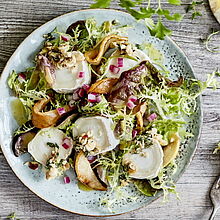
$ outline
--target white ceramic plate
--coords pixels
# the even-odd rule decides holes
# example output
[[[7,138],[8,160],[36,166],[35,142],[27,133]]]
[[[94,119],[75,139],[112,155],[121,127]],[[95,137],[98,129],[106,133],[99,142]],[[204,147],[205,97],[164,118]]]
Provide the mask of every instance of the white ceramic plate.
[[[32,62],[35,55],[41,47],[44,40],[42,36],[47,33],[52,31],[56,26],[61,31],[65,31],[70,24],[78,20],[84,20],[93,17],[100,23],[106,20],[112,20],[117,19],[122,24],[129,24],[134,26],[128,31],[129,41],[141,44],[144,40],[150,42],[165,55],[164,64],[171,72],[174,78],[181,73],[185,77],[195,78],[193,72],[188,60],[184,54],[173,41],[169,38],[163,41],[161,41],[150,36],[148,30],[144,24],[136,21],[128,14],[114,10],[94,9],[96,10],[85,10],[69,13],[56,18],[41,26],[26,38],[17,49],[9,60],[1,76],[0,81],[0,137],[2,150],[10,166],[19,179],[32,191],[37,195],[46,201],[62,209],[75,213],[86,215],[93,215],[102,216],[113,215],[104,207],[100,206],[99,202],[101,198],[105,197],[106,192],[90,191],[83,191],[79,190],[73,170],[68,173],[71,178],[71,184],[63,184],[63,178],[49,181],[46,181],[43,174],[39,171],[33,171],[22,164],[31,157],[27,154],[18,158],[14,156],[11,147],[12,133],[18,126],[11,113],[10,103],[13,98],[7,85],[7,78],[12,70],[23,71],[34,64]],[[200,130],[201,119],[200,102],[198,99],[198,107],[194,115],[189,118],[188,129],[195,136],[186,140],[182,143],[180,153],[177,161],[178,165],[178,169],[174,177],[175,182],[180,177],[189,163],[195,150]],[[133,187],[125,188],[126,193],[138,198],[135,201],[127,199],[116,201],[113,207],[114,215],[120,214],[134,210],[148,204],[160,196],[159,192],[156,197],[147,197],[136,191]]]

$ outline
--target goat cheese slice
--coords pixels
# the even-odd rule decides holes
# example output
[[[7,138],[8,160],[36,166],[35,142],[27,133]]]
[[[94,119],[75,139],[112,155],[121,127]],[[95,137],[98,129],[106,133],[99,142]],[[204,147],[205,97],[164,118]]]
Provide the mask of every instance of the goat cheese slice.
[[[57,158],[58,160],[65,159],[71,154],[73,146],[72,140],[68,137],[70,140],[71,146],[67,149],[66,149],[62,146],[64,138],[67,138],[64,132],[63,132],[56,128],[52,127],[48,128],[44,128],[39,131],[33,139],[29,142],[28,147],[28,151],[36,161],[40,163],[45,166],[47,161],[51,155],[53,148],[47,145],[49,144],[46,143],[50,143],[57,144],[59,148],[58,153],[59,151],[59,155]]]
[[[112,129],[112,123],[111,119],[99,116],[98,116],[93,117],[79,118],[80,119],[76,120],[75,125],[73,128],[73,137],[81,136],[84,133],[90,132],[92,135],[96,143],[95,152],[94,150],[93,155],[95,155],[109,151],[113,149],[119,144],[119,140],[116,138]]]
[[[77,60],[76,58],[76,62],[71,66],[67,68],[55,69],[54,73],[53,74],[54,78],[54,82],[52,86],[52,87],[56,92],[61,93],[70,93],[74,91],[76,89],[81,87],[85,84],[90,84],[91,80],[91,72],[89,66],[82,53],[78,51],[74,53],[81,59]],[[81,74],[84,76],[80,77],[80,72],[84,72]]]
[[[129,175],[131,178],[140,179],[151,179],[157,177],[160,170],[161,170],[163,162],[163,151],[161,146],[158,141],[154,140],[153,141],[153,145],[143,149],[140,153],[133,154],[129,153],[125,154],[123,158],[123,164],[128,165],[130,169],[129,170]]]

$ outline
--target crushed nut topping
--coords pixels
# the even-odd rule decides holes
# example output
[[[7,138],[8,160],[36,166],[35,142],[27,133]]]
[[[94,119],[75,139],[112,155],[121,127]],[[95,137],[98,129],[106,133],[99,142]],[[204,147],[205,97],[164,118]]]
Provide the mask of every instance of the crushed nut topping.
[[[52,65],[53,66],[58,69],[68,68],[72,70],[73,73],[78,64],[82,62],[85,58],[83,54],[78,51],[71,51],[71,48],[69,42],[66,42],[57,46],[55,43],[54,45],[49,42],[46,42],[44,48],[40,51],[39,55],[40,54],[47,57],[47,58]]]
[[[83,150],[84,152],[88,151],[90,155],[93,155],[99,151],[97,148],[97,143],[93,136],[93,135],[92,131],[87,131],[89,132],[83,133],[82,132],[81,136],[78,136],[75,141],[76,141],[76,149],[79,150]]]
[[[129,185],[129,181],[127,180],[123,180],[123,179],[119,182],[121,182],[121,186],[124,187]]]
[[[148,132],[152,135],[152,139],[156,140],[161,144],[159,145],[164,146],[168,145],[168,142],[164,140],[162,135],[157,133],[157,129],[156,128],[152,128],[152,130]]]
[[[58,147],[54,147],[52,151],[51,150],[51,155],[48,159],[46,165],[46,179],[52,179],[57,177],[61,175],[63,175],[64,172],[70,168],[70,165],[68,161],[63,159],[58,159],[59,153],[59,149]]]

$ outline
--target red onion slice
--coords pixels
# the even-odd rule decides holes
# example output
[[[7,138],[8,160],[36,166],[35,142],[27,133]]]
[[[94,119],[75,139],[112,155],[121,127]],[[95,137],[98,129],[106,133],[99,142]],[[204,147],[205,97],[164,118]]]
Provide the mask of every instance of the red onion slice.
[[[130,100],[128,100],[127,105],[127,106],[129,109],[133,109],[136,105]]]
[[[78,78],[84,78],[85,76],[85,72],[82,71],[78,73]]]
[[[116,66],[120,67],[123,67],[123,63],[124,59],[121,57],[120,56],[117,60],[117,64],[119,64]]]
[[[18,81],[21,83],[23,83],[26,79],[26,75],[23,73],[19,73],[18,77]]]
[[[99,94],[95,93],[89,93],[88,96],[88,101],[92,103],[97,102],[98,103],[102,101],[102,98]]]
[[[69,39],[65,36],[61,35],[61,38],[62,40],[67,42]]]
[[[102,101],[102,99],[100,95],[96,96],[96,102],[98,102],[98,103]]]
[[[58,110],[57,111],[59,115],[61,115],[65,113],[66,112],[65,108],[61,107],[56,109]]]
[[[137,97],[133,95],[129,97],[129,100],[133,102],[136,102],[137,101]]]
[[[79,93],[79,89],[77,89],[73,91],[72,99],[76,101],[80,99],[80,98],[78,94]]]
[[[70,148],[72,144],[70,139],[68,138],[64,138],[63,141],[62,145],[65,149],[69,149]]]
[[[97,158],[97,156],[87,156],[87,160],[91,163],[93,163]]]
[[[114,65],[110,65],[109,70],[114,74],[118,74],[120,70],[120,68]]]
[[[78,93],[79,97],[81,97],[81,98],[85,96],[85,90],[81,88]]]
[[[65,184],[69,184],[70,182],[70,177],[66,176],[64,178],[64,182]]]
[[[87,134],[83,135],[82,138],[85,138],[83,139],[88,138],[88,135]]]
[[[88,101],[92,103],[96,102],[96,95],[93,93],[89,93],[88,96]]]
[[[135,138],[138,132],[136,132],[138,131],[134,129],[132,132],[132,138]]]
[[[90,88],[90,86],[86,84],[85,83],[82,87],[87,93]]]
[[[155,113],[153,113],[147,117],[148,121],[150,121],[150,122],[156,119],[157,118],[157,114]]]

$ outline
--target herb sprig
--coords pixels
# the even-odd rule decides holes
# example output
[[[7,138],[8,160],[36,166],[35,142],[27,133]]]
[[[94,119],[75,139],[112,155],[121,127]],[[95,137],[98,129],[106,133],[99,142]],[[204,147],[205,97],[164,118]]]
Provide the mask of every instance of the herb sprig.
[[[151,3],[151,0],[148,0],[147,5],[146,7],[143,0],[120,0],[119,5],[133,16],[136,20],[144,19],[151,34],[151,35],[156,37],[162,40],[166,37],[164,36],[169,36],[172,34],[172,30],[165,26],[163,22],[164,19],[172,21],[181,21],[183,17],[184,16],[178,13],[172,14],[171,14],[169,10],[165,9],[162,8],[161,0],[157,0],[157,6],[153,7]],[[93,4],[92,3],[91,8],[107,8],[109,7],[112,0],[94,0],[97,2]],[[168,3],[172,5],[181,5],[181,0],[168,0]],[[152,17],[154,16],[158,17],[156,23],[153,22]]]
[[[9,215],[7,217],[8,220],[21,220],[19,219],[18,219],[15,212],[14,212]]]
[[[202,13],[201,12],[197,10],[197,6],[205,3],[202,1],[193,1],[192,3],[188,5],[186,9],[186,13],[190,12],[191,11],[192,11],[192,15],[191,17],[193,21],[196,17],[201,16],[202,16]]]

